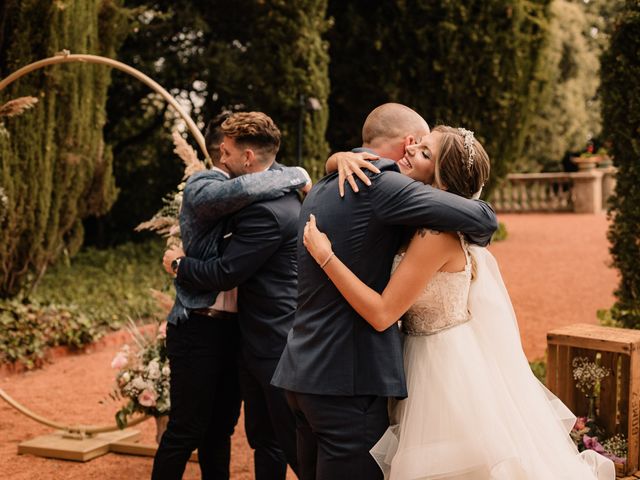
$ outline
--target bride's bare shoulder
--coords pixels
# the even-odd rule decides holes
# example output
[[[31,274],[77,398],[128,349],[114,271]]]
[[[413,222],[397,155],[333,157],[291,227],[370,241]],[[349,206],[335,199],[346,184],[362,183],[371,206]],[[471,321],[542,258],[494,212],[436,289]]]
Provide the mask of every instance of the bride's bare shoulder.
[[[456,246],[459,242],[459,236],[454,232],[443,232],[422,227],[417,229],[412,241],[415,241],[427,243],[437,243],[446,246],[444,245]]]
[[[457,269],[461,265],[464,267],[465,258],[461,248],[459,236],[454,232],[442,232],[425,228],[422,228],[417,230],[409,245],[409,251],[414,251],[412,256],[419,257],[430,257],[435,255],[441,259],[447,270],[450,268]]]

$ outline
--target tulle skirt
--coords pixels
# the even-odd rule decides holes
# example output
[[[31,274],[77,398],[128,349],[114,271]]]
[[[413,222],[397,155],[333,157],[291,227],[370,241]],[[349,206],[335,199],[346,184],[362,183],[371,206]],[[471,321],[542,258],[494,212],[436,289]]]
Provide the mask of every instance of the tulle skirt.
[[[534,377],[522,350],[516,324],[508,318],[513,314],[508,298],[499,299],[507,293],[481,290],[470,296],[472,320],[434,335],[406,337],[403,351],[409,398],[390,404],[390,427],[371,452],[385,473],[385,478],[393,480],[441,479],[478,480],[615,480],[615,469],[611,461],[592,451],[578,453],[568,434],[576,419],[571,412]],[[488,294],[493,294],[494,304],[486,304]],[[505,315],[497,320],[495,315]]]

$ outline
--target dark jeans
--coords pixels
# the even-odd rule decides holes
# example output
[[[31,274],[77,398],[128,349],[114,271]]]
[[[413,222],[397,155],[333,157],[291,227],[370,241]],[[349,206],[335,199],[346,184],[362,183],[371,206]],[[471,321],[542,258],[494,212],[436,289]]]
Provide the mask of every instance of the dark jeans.
[[[387,398],[376,396],[332,396],[305,394],[286,391],[287,399],[296,419],[298,456],[301,480],[382,480],[383,474],[369,451],[385,432],[388,426]]]
[[[244,404],[245,428],[248,441],[254,452],[255,476],[256,480],[284,480],[286,476],[286,468],[288,462],[294,472],[298,473],[296,446],[296,430],[294,417],[287,403],[284,390],[269,384],[278,363],[278,359],[258,358],[245,351],[240,354],[239,364],[240,382]]]
[[[176,326],[169,324],[167,331],[167,349],[171,370],[170,398],[171,404],[169,421],[154,460],[152,480],[174,480],[181,479],[187,462],[192,452],[198,448],[199,463],[203,480],[229,480],[230,440],[239,416],[241,400],[238,381],[237,362],[240,333],[235,315],[216,318],[191,314],[187,320]]]

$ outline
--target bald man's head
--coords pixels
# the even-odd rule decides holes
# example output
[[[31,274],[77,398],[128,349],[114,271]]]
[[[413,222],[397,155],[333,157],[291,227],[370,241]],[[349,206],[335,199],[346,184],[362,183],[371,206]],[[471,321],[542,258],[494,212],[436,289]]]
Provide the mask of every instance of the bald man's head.
[[[418,141],[423,136],[429,133],[429,127],[425,120],[416,112],[407,106],[396,103],[388,103],[375,108],[368,116],[364,123],[362,132],[363,146],[373,149],[380,155],[398,161],[404,154],[404,146]]]

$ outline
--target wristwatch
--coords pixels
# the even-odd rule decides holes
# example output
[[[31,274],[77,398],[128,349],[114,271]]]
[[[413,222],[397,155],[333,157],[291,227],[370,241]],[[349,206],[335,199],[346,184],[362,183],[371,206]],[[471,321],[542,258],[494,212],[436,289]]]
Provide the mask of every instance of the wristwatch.
[[[171,268],[173,273],[176,275],[181,261],[184,257],[185,256],[182,256],[175,259],[171,262]]]

